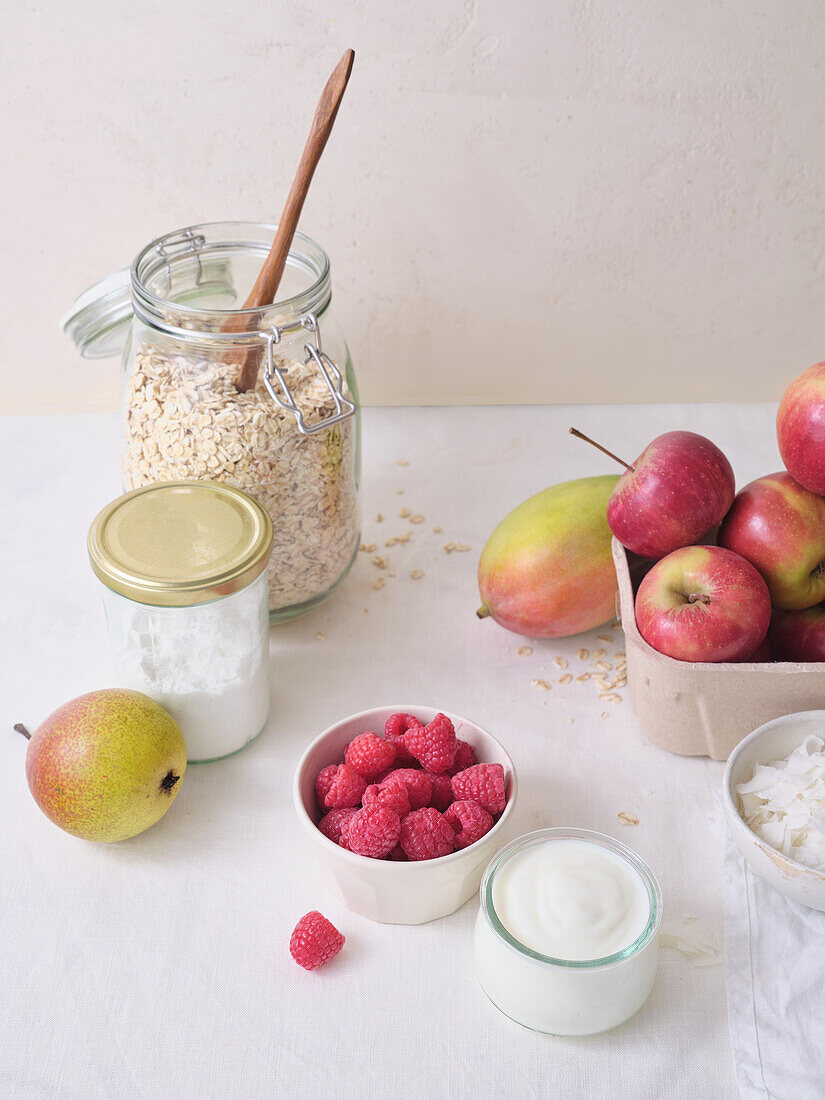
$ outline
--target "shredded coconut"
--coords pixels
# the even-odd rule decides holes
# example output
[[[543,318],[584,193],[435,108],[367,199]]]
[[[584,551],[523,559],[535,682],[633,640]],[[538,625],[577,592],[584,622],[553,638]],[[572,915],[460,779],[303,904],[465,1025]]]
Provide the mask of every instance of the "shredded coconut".
[[[721,961],[721,950],[716,936],[693,916],[683,917],[680,927],[675,925],[660,934],[660,945],[665,948],[672,948],[684,955],[694,966],[703,967],[718,965]]]
[[[811,735],[786,758],[756,767],[752,778],[735,789],[740,801],[740,812],[747,826],[767,844],[799,863],[818,870],[825,870],[825,741],[819,736]]]

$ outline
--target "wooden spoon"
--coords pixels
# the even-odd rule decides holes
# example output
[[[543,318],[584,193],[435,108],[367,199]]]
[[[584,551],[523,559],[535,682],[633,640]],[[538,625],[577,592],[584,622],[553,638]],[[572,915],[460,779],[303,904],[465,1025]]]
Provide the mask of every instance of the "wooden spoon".
[[[269,306],[274,302],[305,199],[315,170],[330,135],[354,62],[354,50],[347,49],[331,75],[318,102],[309,134],[268,255],[253,287],[242,308],[246,310]],[[248,347],[238,357],[239,372],[236,382],[237,391],[244,393],[255,386],[260,356],[259,347]],[[222,326],[224,332],[243,332],[248,327],[249,319],[236,314]]]

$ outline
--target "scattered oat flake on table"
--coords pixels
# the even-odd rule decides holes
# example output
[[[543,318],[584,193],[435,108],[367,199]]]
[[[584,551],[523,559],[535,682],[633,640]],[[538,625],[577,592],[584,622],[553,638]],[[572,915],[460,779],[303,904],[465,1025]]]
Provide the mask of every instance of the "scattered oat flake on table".
[[[601,660],[596,662],[594,667],[600,671],[605,672],[612,671],[612,665],[611,663]]]
[[[615,654],[617,660],[624,659],[626,658],[626,654],[624,651],[620,651]]]
[[[408,518],[411,514],[411,509],[407,508],[400,509],[398,514],[400,518]]]
[[[459,543],[452,542],[445,544],[444,549],[447,554],[450,554],[454,552],[465,552],[471,549],[470,545]]]
[[[424,575],[423,570],[417,569],[411,571],[410,575],[411,579],[416,580],[421,579]]]
[[[615,693],[604,693],[599,695],[600,701],[605,701],[613,703],[618,703],[622,701],[622,697]]]
[[[609,716],[609,712],[602,712],[601,714],[601,718],[606,720]]]
[[[379,523],[383,522],[383,516],[380,512],[375,517],[375,518],[374,522]]]
[[[567,684],[571,682],[573,678],[571,673],[566,673],[559,678],[558,682],[561,684]]]
[[[568,723],[569,724],[574,724],[575,720],[572,716],[567,719]]]
[[[577,655],[580,661],[586,661],[589,656],[589,651],[586,649],[580,649]]]
[[[388,560],[380,555],[377,555],[372,558],[372,562],[377,568],[382,569],[386,568],[388,564]]]
[[[603,649],[598,649],[593,652],[593,659],[598,660],[604,658],[606,655],[606,651]]]
[[[630,812],[623,811],[617,814],[620,824],[631,826],[636,826],[640,823],[638,817]]]
[[[409,466],[409,462],[405,460],[398,460],[397,465],[401,467],[405,467]]]
[[[377,590],[383,588],[385,584],[384,578],[378,577],[373,583],[372,587]]]
[[[533,687],[543,690],[551,690],[551,685],[547,681],[540,679],[532,679],[530,682]]]
[[[410,517],[410,523],[415,524],[419,524],[425,522],[425,517],[422,515],[414,515]]]
[[[517,651],[517,655],[521,657],[530,655],[533,651],[531,646],[521,646]]]
[[[443,530],[441,526],[434,526],[432,529],[433,533],[442,533],[442,529]]]
[[[326,638],[326,634],[322,632],[317,632],[316,635],[316,639],[320,640],[324,640]]]
[[[583,673],[576,678],[578,682],[584,682],[590,680],[592,674],[588,673]]]
[[[612,635],[597,635],[597,640],[607,643],[612,643],[613,639]]]
[[[568,667],[568,663],[566,659],[562,656],[557,656],[553,659],[555,665],[560,669],[565,669]]]
[[[362,543],[359,548],[361,552],[369,553],[373,553],[377,548],[377,544],[368,544]]]

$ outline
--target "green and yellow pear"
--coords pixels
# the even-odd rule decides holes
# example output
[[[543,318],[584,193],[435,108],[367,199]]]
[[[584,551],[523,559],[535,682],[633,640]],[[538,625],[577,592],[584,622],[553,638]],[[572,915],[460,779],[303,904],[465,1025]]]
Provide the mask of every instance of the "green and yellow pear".
[[[536,638],[573,635],[600,625],[614,617],[617,582],[611,551],[611,534],[606,517],[607,503],[619,477],[613,475],[582,478],[555,485],[527,499],[501,521],[488,540],[479,562],[478,581],[483,604],[477,613],[481,618],[492,616],[500,625],[518,634]]]
[[[142,693],[123,689],[107,689],[84,694],[58,708],[30,737],[26,760],[26,775],[32,795],[43,813],[62,829],[83,839],[110,842],[122,840],[140,833],[152,826],[164,815],[176,797],[186,768],[187,754],[185,742],[179,726],[162,706]]]

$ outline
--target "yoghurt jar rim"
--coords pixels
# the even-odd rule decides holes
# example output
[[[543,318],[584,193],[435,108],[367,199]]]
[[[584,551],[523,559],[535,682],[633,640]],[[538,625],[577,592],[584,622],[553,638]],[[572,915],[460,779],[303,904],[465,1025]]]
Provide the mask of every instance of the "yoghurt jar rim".
[[[650,867],[636,852],[612,837],[594,830],[565,827],[553,827],[534,831],[517,838],[498,852],[486,867],[480,886],[480,903],[486,920],[501,941],[510,949],[539,963],[576,970],[592,970],[610,967],[632,958],[653,940],[661,924],[663,909],[663,900],[660,886]],[[521,849],[544,840],[573,839],[585,841],[603,847],[625,860],[641,878],[648,895],[650,911],[647,923],[637,938],[625,948],[608,956],[586,960],[562,959],[542,954],[526,946],[509,932],[498,917],[493,900],[493,886],[496,873]]]

